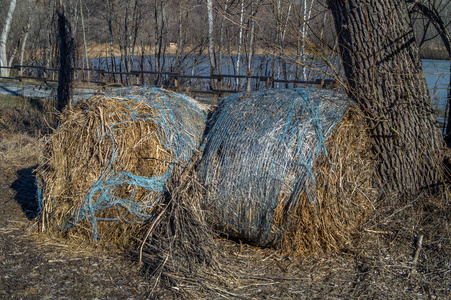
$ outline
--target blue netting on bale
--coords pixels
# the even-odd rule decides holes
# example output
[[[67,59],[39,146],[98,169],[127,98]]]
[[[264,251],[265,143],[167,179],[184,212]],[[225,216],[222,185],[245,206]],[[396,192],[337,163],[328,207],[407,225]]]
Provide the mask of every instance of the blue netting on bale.
[[[140,223],[152,218],[154,205],[163,197],[164,186],[175,164],[188,162],[198,147],[205,127],[206,111],[204,107],[189,97],[162,89],[150,87],[126,87],[112,90],[104,94],[76,104],[63,114],[61,124],[53,134],[47,138],[46,158],[37,171],[41,197],[42,217],[42,226],[72,229],[82,222],[90,228],[93,240],[97,240],[99,235],[99,222],[131,224]]]
[[[260,245],[270,245],[279,240],[286,230],[301,193],[306,193],[311,203],[315,205],[315,180],[312,166],[320,154],[327,156],[325,141],[343,117],[351,104],[348,99],[332,91],[308,89],[274,89],[248,93],[236,94],[223,99],[207,125],[207,131],[202,148],[204,152],[202,159],[197,168],[201,178],[206,186],[207,194],[202,205],[208,210],[210,220],[214,225],[230,235],[252,241]],[[275,222],[276,207],[283,208],[283,222]]]

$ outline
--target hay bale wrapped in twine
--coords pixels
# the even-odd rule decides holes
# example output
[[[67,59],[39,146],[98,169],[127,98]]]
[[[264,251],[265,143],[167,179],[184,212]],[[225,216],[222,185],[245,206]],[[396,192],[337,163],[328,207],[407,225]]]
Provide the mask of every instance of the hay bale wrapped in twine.
[[[356,107],[346,98],[332,91],[308,89],[275,89],[234,95],[223,99],[209,121],[203,143],[203,156],[197,167],[200,178],[207,191],[202,204],[207,212],[207,219],[218,229],[232,236],[248,240],[260,246],[276,245],[289,252],[310,252],[320,250],[331,250],[343,246],[356,231],[370,208],[373,191],[371,187],[372,174],[372,161],[369,155],[369,141]]]
[[[142,223],[152,217],[155,205],[163,196],[164,185],[175,164],[188,162],[200,143],[206,120],[206,108],[187,96],[160,89],[148,87],[117,88],[105,94],[80,102],[69,108],[61,115],[61,125],[46,140],[44,159],[37,169],[37,180],[41,202],[40,230],[61,233],[80,232],[96,241],[100,239],[119,245],[125,245],[133,232],[140,229]]]

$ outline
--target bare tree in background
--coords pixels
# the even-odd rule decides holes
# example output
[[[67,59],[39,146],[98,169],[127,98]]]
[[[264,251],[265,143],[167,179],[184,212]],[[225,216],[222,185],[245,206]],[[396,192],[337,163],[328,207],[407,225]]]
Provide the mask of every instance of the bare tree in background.
[[[6,52],[8,35],[10,31],[14,13],[16,5],[16,0],[11,0],[10,3],[8,12],[6,17],[5,24],[3,28],[2,33],[0,37],[0,66],[3,67],[9,67],[9,63],[8,61]],[[2,68],[1,71],[1,75],[6,77],[9,76],[9,69]]]
[[[241,75],[241,54],[243,43],[244,20],[244,0],[240,0],[240,6],[239,4],[240,9],[239,18],[239,32],[238,47],[236,65],[236,69],[235,74],[240,75]],[[237,78],[236,81],[237,88],[239,91],[241,82],[239,78]]]
[[[154,4],[154,28],[155,42],[154,46],[155,66],[155,71],[162,71],[165,64],[165,60],[164,55],[166,51],[166,37],[165,33],[166,29],[167,19],[166,5],[164,0],[156,0]],[[158,75],[155,81],[155,84],[161,84],[160,78]]]
[[[248,37],[249,43],[247,59],[247,69],[248,75],[252,75],[253,68],[253,64],[255,45],[255,35],[256,17],[259,7],[259,1],[257,0],[256,1],[252,0],[250,4],[250,17],[248,20],[248,24],[249,32],[248,30],[249,39]],[[247,81],[246,85],[246,89],[247,91],[251,91],[251,79],[248,78]]]
[[[82,0],[79,0],[80,9],[80,13],[82,29],[83,38],[84,56],[84,60],[83,64],[84,68],[89,69],[90,67],[88,54],[87,47],[86,33],[84,21],[83,6]],[[90,73],[88,70],[88,76],[87,78],[89,82],[90,80]]]
[[[214,75],[217,71],[216,62],[215,50],[214,35],[214,18],[213,5],[212,0],[207,0],[207,8],[208,30],[208,39],[209,43],[208,50],[210,66],[210,75]]]
[[[27,0],[28,8],[27,10],[28,12],[26,24],[24,35],[21,46],[20,59],[20,65],[22,66],[23,64],[24,60],[24,56],[25,50],[29,35],[31,27],[32,21],[32,9],[31,0]],[[23,67],[22,67],[20,69],[20,76],[23,76]]]
[[[58,93],[57,110],[62,111],[66,106],[70,104],[73,91],[74,72],[75,62],[75,43],[72,34],[71,26],[65,15],[64,9],[61,3],[58,13],[58,30],[59,52],[60,69],[59,70],[59,80],[57,92]]]
[[[110,53],[111,57],[111,62],[112,70],[113,72],[117,71],[116,60],[114,49],[114,39],[113,18],[113,10],[114,10],[112,1],[111,0],[107,0],[106,3],[106,19],[108,28],[109,38]],[[116,82],[116,77],[113,73],[113,81]]]
[[[188,24],[189,8],[187,0],[182,0],[178,2],[179,7],[178,8],[178,33],[177,42],[176,59],[172,67],[171,71],[174,71],[178,73],[181,72],[181,67],[183,62],[186,57],[186,47]]]
[[[219,53],[218,62],[219,68],[222,68],[223,64],[223,60],[224,54],[223,56],[224,46],[224,24],[226,20],[225,14],[226,15],[227,14],[229,7],[229,1],[231,0],[224,0],[223,6],[219,9],[224,13],[220,15],[221,17],[219,37]]]

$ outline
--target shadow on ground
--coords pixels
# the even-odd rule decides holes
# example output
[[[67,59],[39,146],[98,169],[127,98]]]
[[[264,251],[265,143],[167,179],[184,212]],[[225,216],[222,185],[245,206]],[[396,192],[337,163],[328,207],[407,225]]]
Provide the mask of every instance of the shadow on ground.
[[[38,216],[39,212],[39,206],[37,198],[37,188],[33,170],[38,166],[35,166],[23,169],[17,171],[17,178],[10,187],[16,191],[15,200],[21,205],[22,209],[26,215],[29,220],[33,219]]]

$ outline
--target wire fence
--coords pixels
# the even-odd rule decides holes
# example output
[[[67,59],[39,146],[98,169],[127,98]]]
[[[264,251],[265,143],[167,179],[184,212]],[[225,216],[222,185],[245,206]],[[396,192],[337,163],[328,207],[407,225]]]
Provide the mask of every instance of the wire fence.
[[[139,85],[145,85],[162,87],[173,90],[182,91],[189,91],[195,93],[203,93],[214,94],[218,96],[240,92],[246,90],[256,90],[272,88],[277,84],[281,84],[286,88],[294,88],[304,86],[314,86],[324,88],[329,88],[335,86],[336,82],[331,79],[318,78],[311,80],[290,80],[274,78],[274,76],[257,76],[250,74],[244,75],[214,74],[210,76],[181,74],[173,72],[164,72],[132,70],[128,72],[121,72],[90,68],[74,68],[74,78],[76,83],[87,83],[94,84],[100,87],[114,85],[124,86]],[[59,69],[28,65],[17,65],[10,67],[0,67],[11,70],[8,76],[0,76],[0,79],[18,80],[19,82],[32,81],[42,82],[48,84],[58,82]],[[246,82],[246,89],[239,88],[241,85],[235,83],[238,81]]]

